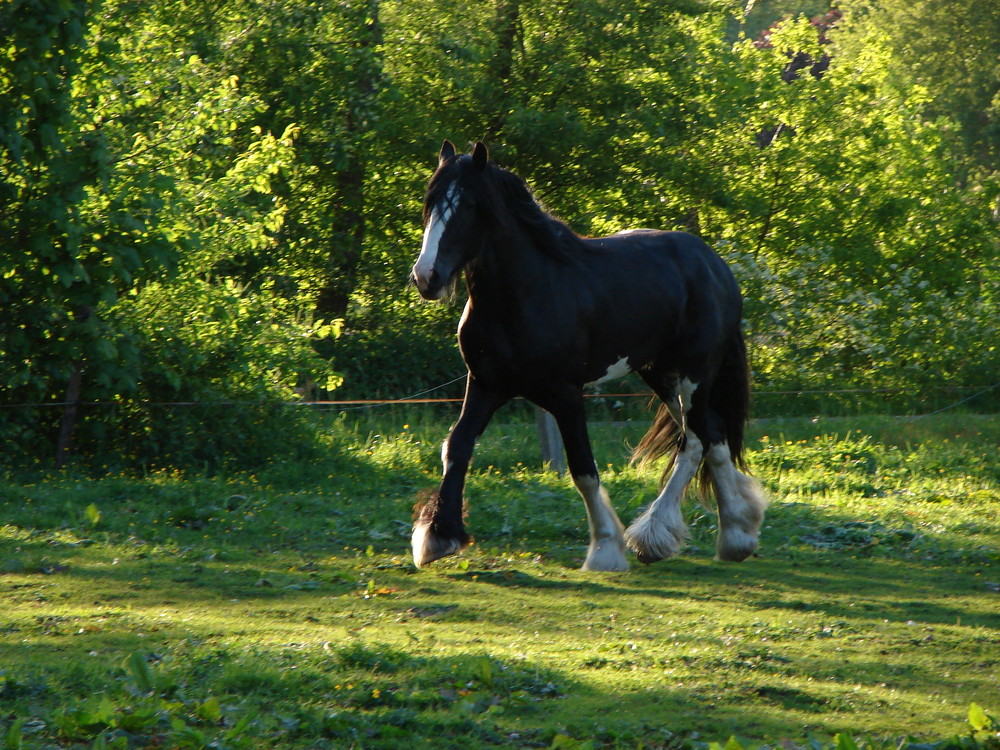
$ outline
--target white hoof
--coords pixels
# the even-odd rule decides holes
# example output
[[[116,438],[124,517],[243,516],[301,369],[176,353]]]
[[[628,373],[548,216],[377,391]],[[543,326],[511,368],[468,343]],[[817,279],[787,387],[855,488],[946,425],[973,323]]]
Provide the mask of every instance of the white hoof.
[[[630,566],[625,554],[624,546],[620,538],[590,543],[587,556],[581,570],[586,571],[609,572],[616,572],[627,571]]]
[[[460,551],[462,545],[459,539],[439,537],[432,532],[430,523],[418,522],[414,524],[411,539],[411,545],[414,563],[419,568],[446,556],[454,554]]]

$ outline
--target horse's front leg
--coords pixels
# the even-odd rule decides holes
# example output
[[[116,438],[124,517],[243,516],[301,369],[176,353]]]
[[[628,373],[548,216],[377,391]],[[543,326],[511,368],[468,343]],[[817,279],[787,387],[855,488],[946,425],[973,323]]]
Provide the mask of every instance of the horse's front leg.
[[[445,442],[442,451],[444,474],[439,490],[418,508],[413,527],[411,541],[414,563],[418,568],[443,557],[456,553],[469,544],[469,537],[465,530],[463,520],[463,498],[465,478],[476,440],[480,436],[495,412],[509,397],[497,391],[480,385],[470,373],[461,415]]]
[[[590,444],[582,395],[552,401],[545,406],[555,417],[563,439],[569,468],[575,485],[584,500],[587,509],[590,537],[588,552],[582,569],[586,571],[624,571],[630,568],[625,554],[624,529],[601,482]]]

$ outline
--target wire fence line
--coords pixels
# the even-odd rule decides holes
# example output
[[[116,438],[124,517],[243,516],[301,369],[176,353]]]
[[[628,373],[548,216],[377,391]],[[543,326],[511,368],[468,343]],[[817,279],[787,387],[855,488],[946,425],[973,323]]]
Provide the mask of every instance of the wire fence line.
[[[978,397],[984,395],[997,388],[1000,387],[1000,382],[949,405],[924,414],[903,418],[903,421],[912,421],[944,412],[957,407]]]
[[[255,400],[179,401],[126,400],[118,401],[61,401],[30,403],[0,404],[0,409],[63,408],[71,406],[90,407],[120,407],[134,405],[150,407],[269,406],[339,407],[352,408],[370,408],[395,405],[461,403],[464,399],[451,397],[427,397],[432,393],[465,379],[465,374],[446,383],[400,398],[324,400],[266,401]],[[828,389],[753,390],[753,396],[826,396],[849,395],[900,395],[910,393],[949,393],[974,392],[944,407],[922,416],[928,416],[952,409],[1000,388],[999,382],[985,388],[977,386],[893,387]],[[638,392],[588,393],[583,396],[589,399],[653,398],[656,394],[650,391]]]
[[[26,420],[46,425],[42,431],[58,428],[55,444],[55,466],[64,467],[74,451],[76,427],[89,420],[94,424],[103,422],[102,417],[89,410],[123,410],[122,414],[146,414],[146,419],[158,424],[161,414],[168,415],[167,421],[185,420],[180,410],[172,413],[168,410],[206,409],[204,413],[186,412],[195,423],[209,424],[222,414],[210,416],[207,410],[216,408],[235,409],[231,416],[239,421],[246,412],[263,409],[270,413],[277,409],[313,409],[317,412],[339,413],[377,410],[385,407],[444,404],[454,407],[463,402],[461,398],[432,396],[437,392],[467,378],[464,374],[445,383],[399,398],[270,401],[264,400],[196,400],[178,401],[128,400],[98,401],[69,400],[35,403],[0,404],[0,423],[25,424]],[[855,414],[864,413],[876,404],[899,408],[904,415],[894,417],[900,423],[915,421],[951,410],[971,402],[1000,388],[1000,382],[984,388],[972,386],[886,387],[755,391],[757,421],[770,417],[812,414],[832,414],[846,410]],[[543,461],[556,471],[565,471],[564,456],[559,432],[551,415],[535,406],[534,411]],[[620,417],[629,401],[636,399],[652,400],[654,394],[648,391],[633,392],[589,393],[584,395]],[[758,406],[767,396],[778,399],[778,409]],[[986,410],[997,409],[998,401],[991,398]],[[924,399],[908,398],[908,394],[923,394]],[[943,394],[952,394],[945,406]],[[935,394],[930,404],[925,397]],[[70,399],[77,394],[67,393]]]

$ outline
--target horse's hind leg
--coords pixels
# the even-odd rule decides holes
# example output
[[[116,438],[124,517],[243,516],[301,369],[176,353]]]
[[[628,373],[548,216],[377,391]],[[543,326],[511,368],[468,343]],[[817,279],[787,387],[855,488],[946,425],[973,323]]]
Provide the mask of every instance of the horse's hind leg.
[[[681,511],[681,504],[688,486],[695,476],[702,461],[703,448],[701,442],[693,432],[687,431],[682,449],[676,455],[670,476],[657,498],[630,526],[626,532],[627,546],[634,551],[641,562],[650,563],[676,556],[686,543],[689,534]]]
[[[462,516],[465,478],[476,440],[483,431],[497,409],[508,400],[507,395],[482,387],[470,374],[461,415],[445,442],[442,452],[444,475],[439,491],[431,495],[417,510],[411,537],[411,544],[415,566],[420,567],[440,558],[456,553],[469,543]]]
[[[720,560],[741,561],[750,556],[758,546],[758,532],[764,516],[766,502],[757,481],[739,471],[734,465],[729,447],[724,441],[710,446],[706,454],[706,462],[710,471],[718,505],[719,531],[717,542],[717,556]]]
[[[692,395],[698,385],[687,381],[665,385],[662,378],[647,377],[647,381],[656,391],[668,408],[670,416],[681,433],[680,448],[674,457],[670,475],[657,498],[630,526],[626,532],[627,545],[643,563],[650,563],[676,556],[684,546],[689,535],[681,510],[681,505],[688,486],[697,473],[703,457],[703,446],[701,440],[688,426],[686,411],[690,408]]]

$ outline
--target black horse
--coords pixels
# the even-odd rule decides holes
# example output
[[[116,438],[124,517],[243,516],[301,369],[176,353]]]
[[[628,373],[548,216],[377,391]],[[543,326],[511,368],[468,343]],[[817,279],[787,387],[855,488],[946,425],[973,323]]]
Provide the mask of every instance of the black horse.
[[[463,487],[474,444],[498,408],[513,397],[522,396],[553,414],[560,428],[573,481],[586,503],[590,528],[590,544],[584,570],[627,570],[626,545],[646,564],[678,554],[688,534],[679,506],[689,484],[701,470],[703,489],[714,488],[719,515],[718,558],[742,561],[754,551],[766,504],[754,480],[742,473],[743,433],[748,414],[749,372],[741,325],[742,300],[736,280],[724,261],[701,240],[683,232],[632,230],[601,238],[582,238],[540,208],[522,179],[490,162],[485,145],[477,143],[471,155],[457,155],[452,143],[445,141],[425,198],[423,246],[412,273],[421,296],[439,300],[463,269],[469,294],[457,337],[469,374],[462,413],[443,446],[444,477],[439,489],[417,511],[412,536],[413,559],[418,567],[460,550],[470,541],[463,524]],[[623,375],[635,370],[664,402],[635,454],[640,460],[672,454],[661,493],[626,532],[602,487],[589,442],[583,398],[584,385]]]

